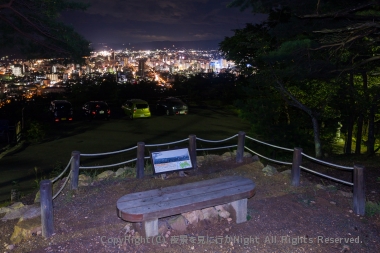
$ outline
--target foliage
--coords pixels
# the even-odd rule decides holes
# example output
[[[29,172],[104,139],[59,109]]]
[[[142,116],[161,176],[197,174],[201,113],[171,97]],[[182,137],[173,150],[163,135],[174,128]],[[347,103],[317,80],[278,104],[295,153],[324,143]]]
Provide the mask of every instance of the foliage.
[[[75,32],[73,28],[58,21],[60,12],[67,10],[85,10],[89,5],[79,2],[71,2],[63,0],[2,0],[0,3],[0,24],[2,28],[0,35],[0,45],[4,47],[17,48],[24,54],[30,58],[37,57],[48,57],[55,56],[72,57],[75,59],[80,59],[90,53],[89,42],[85,40],[82,36]]]
[[[27,132],[27,138],[28,142],[32,143],[36,143],[41,142],[44,138],[46,134],[46,132],[45,128],[42,124],[35,121],[32,121],[29,125]]]
[[[366,215],[371,217],[372,216],[377,215],[375,214],[380,214],[380,203],[376,203],[371,201],[367,201],[365,207],[365,209]]]
[[[227,59],[235,61],[242,70],[242,73],[247,80],[247,91],[249,95],[237,104],[242,110],[242,115],[251,120],[254,130],[265,138],[280,138],[280,132],[287,136],[286,141],[303,140],[297,136],[303,132],[314,138],[316,153],[320,147],[319,138],[331,146],[340,121],[352,136],[352,123],[359,114],[363,118],[380,100],[374,79],[368,74],[378,71],[375,61],[379,60],[379,36],[380,4],[370,1],[364,1],[359,4],[355,1],[318,2],[315,7],[315,1],[303,1],[283,0],[273,7],[273,1],[235,0],[229,6],[239,7],[243,10],[249,8],[254,12],[260,11],[268,14],[268,20],[257,25],[248,24],[245,28],[235,30],[234,36],[225,38],[220,44],[220,49]],[[277,121],[279,128],[276,130],[276,122],[270,119],[278,119],[281,114],[287,116],[285,120]],[[313,124],[306,124],[305,115],[311,117]],[[256,129],[263,123],[267,128]],[[292,135],[284,133],[288,131],[298,134]],[[319,137],[319,129],[323,130]],[[313,125],[313,131],[308,130]],[[370,122],[372,115],[368,115]],[[371,88],[374,92],[368,92]]]

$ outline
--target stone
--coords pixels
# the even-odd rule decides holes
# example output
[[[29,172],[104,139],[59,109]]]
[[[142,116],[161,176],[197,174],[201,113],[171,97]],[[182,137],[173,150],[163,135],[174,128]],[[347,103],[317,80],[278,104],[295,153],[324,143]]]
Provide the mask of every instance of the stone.
[[[236,157],[237,150],[234,150],[230,152],[226,152],[222,154],[223,161],[224,160],[228,160],[232,159]],[[243,152],[243,157],[246,158],[252,157],[252,154],[248,152]]]
[[[336,192],[337,191],[337,187],[334,185],[328,185],[326,188],[326,190],[333,192]]]
[[[253,155],[252,157],[252,161],[255,162],[260,161],[260,159],[257,155]]]
[[[182,215],[178,215],[168,220],[168,224],[172,229],[177,231],[182,232],[186,231],[187,225],[187,220]]]
[[[326,187],[320,184],[317,184],[316,187],[318,189],[325,190],[326,188]]]
[[[353,193],[351,192],[347,192],[340,190],[338,190],[338,194],[339,194],[344,197],[350,198],[353,197]]]
[[[281,174],[286,175],[291,175],[291,170],[287,169],[289,170],[282,171]]]
[[[167,233],[169,228],[168,229],[168,225],[166,221],[159,220],[158,223],[158,234],[163,235]]]
[[[278,173],[277,169],[274,167],[270,165],[265,166],[262,170],[264,173],[264,175],[269,176],[273,176],[273,175]]]
[[[34,203],[39,203],[40,201],[40,191],[38,191],[35,196]]]
[[[20,208],[24,207],[24,204],[21,202],[17,202],[13,204],[9,207],[14,210]]]
[[[230,217],[230,212],[229,212],[225,209],[227,209],[231,208],[227,205],[217,205],[219,206],[215,206],[215,208],[217,211],[219,216],[226,219]]]
[[[21,216],[19,221],[23,221],[24,220],[36,218],[36,217],[41,216],[41,207],[42,206],[34,204],[36,205],[31,205],[27,206],[28,208]]]
[[[125,166],[124,168],[120,168],[115,172],[114,177],[118,177],[123,176],[126,172],[127,168]]]
[[[217,210],[213,207],[208,207],[210,208],[206,208],[201,210],[203,214],[204,219],[206,220],[215,221],[219,219],[219,215]]]
[[[89,176],[84,174],[80,174],[78,177],[78,186],[81,187],[87,186],[92,182],[92,178]]]
[[[0,214],[5,213],[6,213],[12,210],[10,207],[1,207],[0,210]]]
[[[24,213],[29,209],[28,206],[24,206],[16,209],[13,209],[5,214],[5,215],[1,220],[3,221],[15,219],[21,218]]]
[[[97,175],[97,179],[99,180],[103,180],[108,178],[114,175],[114,172],[110,170],[107,170]]]
[[[196,211],[193,211],[181,214],[183,215],[190,225],[191,224],[195,224],[199,221],[204,219],[203,212],[199,210],[194,210]]]
[[[29,219],[18,222],[14,228],[14,231],[10,239],[13,244],[15,244],[19,243],[24,239],[30,238],[33,235],[37,235],[39,231],[42,231],[41,221],[41,217],[36,217],[32,219]]]

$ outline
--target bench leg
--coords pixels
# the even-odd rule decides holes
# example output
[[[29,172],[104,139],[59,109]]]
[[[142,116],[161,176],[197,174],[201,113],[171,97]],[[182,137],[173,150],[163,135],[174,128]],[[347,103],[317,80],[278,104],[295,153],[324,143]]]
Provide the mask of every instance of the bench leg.
[[[158,234],[158,219],[153,220],[147,221],[142,222],[142,225],[144,233],[146,237],[150,237],[157,236]]]
[[[234,216],[236,223],[240,223],[248,221],[247,220],[247,199],[242,199],[230,203],[234,212]]]

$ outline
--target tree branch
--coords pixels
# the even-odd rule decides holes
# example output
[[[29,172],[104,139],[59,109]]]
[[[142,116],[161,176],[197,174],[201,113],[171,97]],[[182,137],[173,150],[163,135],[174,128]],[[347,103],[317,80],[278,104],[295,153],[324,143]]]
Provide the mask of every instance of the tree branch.
[[[357,7],[352,8],[348,8],[344,10],[335,12],[334,13],[320,14],[318,12],[319,1],[318,0],[317,10],[317,14],[312,14],[300,16],[298,15],[294,15],[297,17],[301,19],[314,19],[337,18],[344,18],[348,17],[349,14],[371,7],[375,6],[375,4],[364,4]],[[360,17],[362,16],[354,16],[350,15],[351,18]],[[378,19],[380,19],[380,17],[375,17]]]

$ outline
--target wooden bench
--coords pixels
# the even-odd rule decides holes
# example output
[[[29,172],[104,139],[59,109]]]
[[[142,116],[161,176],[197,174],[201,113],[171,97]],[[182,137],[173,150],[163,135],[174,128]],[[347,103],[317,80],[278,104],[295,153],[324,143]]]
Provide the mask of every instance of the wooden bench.
[[[223,177],[164,188],[128,194],[120,198],[117,202],[117,206],[118,216],[122,219],[129,222],[142,223],[142,229],[146,237],[149,237],[158,235],[158,218],[161,218],[192,211],[214,206],[230,203],[233,211],[232,215],[237,223],[245,222],[247,219],[247,199],[255,195],[255,185],[252,180],[238,176],[229,176]]]

